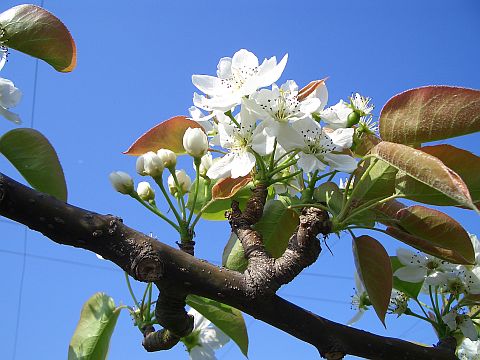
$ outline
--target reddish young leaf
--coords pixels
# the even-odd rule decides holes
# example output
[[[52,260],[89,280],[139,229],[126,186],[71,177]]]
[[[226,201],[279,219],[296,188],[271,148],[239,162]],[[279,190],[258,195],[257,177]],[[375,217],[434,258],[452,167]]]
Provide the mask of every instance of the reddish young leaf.
[[[227,199],[232,197],[240,190],[248,184],[253,178],[249,175],[233,179],[231,177],[219,180],[212,188],[212,199],[217,200],[223,199]]]
[[[319,86],[323,85],[328,78],[326,78],[319,80],[315,80],[311,82],[308,84],[298,92],[298,99],[299,101],[303,101],[305,99],[310,95],[315,92],[315,91]]]
[[[382,141],[371,150],[371,154],[395,167],[406,175],[440,192],[460,204],[470,208],[475,209],[470,194],[466,185],[460,177],[460,176],[443,164],[439,159],[420,150],[415,149],[405,145]],[[404,191],[403,195],[408,198],[409,193]],[[402,187],[400,190],[405,191]]]
[[[414,144],[450,138],[480,131],[480,91],[476,90],[457,87],[443,86],[427,86],[406,91],[391,98],[382,109],[379,124],[380,133],[382,140],[405,144]]]
[[[475,258],[475,252],[472,243],[468,234],[461,224],[449,216],[442,212],[419,205],[415,205],[401,210],[397,212],[396,216],[402,229],[415,236],[428,241],[437,246],[455,251],[467,261],[474,264]]]
[[[377,315],[384,325],[386,313],[389,305],[393,283],[393,278],[390,258],[383,246],[375,239],[369,236],[366,235],[353,239],[353,248],[357,270],[368,294],[370,300],[374,308]]]
[[[6,46],[43,60],[54,67],[57,71],[64,72],[70,72],[76,67],[76,45],[67,28],[59,19],[49,12],[35,5],[20,5],[9,9],[0,14],[0,26],[3,31],[3,35],[0,40]]]
[[[467,260],[460,254],[456,251],[438,246],[431,242],[416,236],[410,234],[398,228],[394,227],[387,227],[386,233],[402,242],[411,246],[419,250],[447,261],[456,264],[471,264],[471,262]]]
[[[185,116],[176,116],[157,125],[150,129],[138,138],[123,154],[139,156],[149,151],[157,151],[162,148],[170,150],[178,154],[186,153],[183,144],[183,135],[188,128],[203,128],[196,122],[189,119]]]

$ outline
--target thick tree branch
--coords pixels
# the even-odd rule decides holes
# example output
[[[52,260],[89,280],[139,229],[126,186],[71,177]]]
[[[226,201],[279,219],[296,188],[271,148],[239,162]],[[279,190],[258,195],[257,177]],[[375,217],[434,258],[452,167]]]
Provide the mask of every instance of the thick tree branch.
[[[124,225],[120,219],[111,215],[101,215],[66,204],[52,197],[26,187],[0,173],[0,214],[40,232],[57,243],[86,249],[95,252],[112,261],[137,280],[147,282],[155,282],[161,292],[200,295],[231,305],[316,347],[322,356],[332,359],[339,358],[344,354],[350,354],[372,359],[452,360],[457,358],[451,351],[442,347],[424,347],[405,341],[380,336],[335,323],[311,313],[275,295],[253,298],[248,294],[249,289],[243,274],[217,267],[164,244]],[[146,338],[150,332],[145,330]]]

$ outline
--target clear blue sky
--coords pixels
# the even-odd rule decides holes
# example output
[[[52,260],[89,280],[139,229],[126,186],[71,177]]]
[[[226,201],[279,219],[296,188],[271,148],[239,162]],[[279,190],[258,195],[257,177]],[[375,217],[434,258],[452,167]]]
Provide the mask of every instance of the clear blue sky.
[[[146,129],[174,115],[186,114],[193,95],[192,74],[214,74],[219,57],[230,56],[241,47],[251,50],[260,58],[290,54],[282,80],[293,79],[300,85],[327,76],[331,105],[355,91],[373,97],[377,116],[383,104],[395,93],[414,87],[431,84],[444,84],[480,88],[479,57],[480,5],[478,1],[413,0],[395,1],[179,1],[175,2],[155,1],[75,1],[45,0],[45,7],[64,21],[77,41],[78,67],[72,74],[59,74],[43,63],[39,63],[37,90],[33,126],[47,135],[57,150],[65,170],[70,203],[102,213],[118,214],[129,225],[147,233],[152,232],[167,244],[174,244],[175,239],[168,228],[129,199],[114,192],[108,180],[110,170],[123,170],[134,174],[134,159],[120,154]],[[0,247],[0,307],[3,311],[0,329],[0,359],[13,359],[18,308],[20,304],[19,336],[16,345],[16,359],[64,359],[83,302],[96,291],[106,291],[118,303],[130,301],[121,273],[111,263],[98,261],[94,255],[83,250],[58,245],[33,232],[26,232],[26,257],[20,256],[24,251],[25,228],[2,220]],[[288,299],[318,314],[345,323],[354,313],[348,304],[353,293],[353,267],[350,238],[332,236],[328,241],[334,256],[325,249],[316,264],[279,292]],[[250,359],[290,359],[293,354],[299,359],[316,359],[315,348],[247,316],[250,339]],[[187,359],[182,345],[169,352],[149,354],[141,348],[141,335],[133,326],[127,313],[122,313],[112,341],[110,359]],[[0,75],[13,81],[25,93],[21,105],[16,108],[27,126],[31,125],[35,60],[13,50],[9,62]],[[435,341],[432,329],[414,320],[388,317],[386,331],[370,310],[356,326],[375,332],[430,344]],[[197,255],[219,263],[228,234],[227,223],[202,223],[197,230]],[[478,217],[465,210],[448,211],[471,232],[480,233]],[[455,139],[449,142],[480,154],[478,134]],[[243,359],[240,350],[230,344],[217,354],[220,359]],[[19,180],[16,170],[0,158],[1,170]],[[377,236],[392,254],[399,242]],[[1,11],[20,3],[13,1],[1,1]],[[15,126],[1,120],[0,134]],[[23,263],[25,267],[21,305],[19,295]],[[190,171],[189,161],[183,164]]]

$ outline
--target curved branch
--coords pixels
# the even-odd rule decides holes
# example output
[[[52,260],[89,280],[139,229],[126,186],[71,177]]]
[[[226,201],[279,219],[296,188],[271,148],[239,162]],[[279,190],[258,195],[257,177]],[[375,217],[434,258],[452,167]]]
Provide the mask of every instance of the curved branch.
[[[160,289],[177,289],[185,294],[195,294],[216,300],[233,306],[316,347],[321,355],[330,359],[340,359],[345,353],[371,359],[414,360],[452,360],[457,359],[452,351],[443,347],[425,347],[401,340],[376,335],[327,320],[301,308],[275,295],[252,299],[249,295],[243,274],[214,266],[164,244],[124,225],[120,218],[110,215],[100,215],[68,204],[24,186],[0,173],[0,214],[40,232],[57,243],[86,249],[97,253],[115,263],[137,280],[147,282],[155,282]]]

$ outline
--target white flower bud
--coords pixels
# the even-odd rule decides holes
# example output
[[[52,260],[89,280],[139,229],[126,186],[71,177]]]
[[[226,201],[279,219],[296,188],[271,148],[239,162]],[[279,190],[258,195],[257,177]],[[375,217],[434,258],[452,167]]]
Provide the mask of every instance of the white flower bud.
[[[154,200],[155,197],[155,193],[151,186],[148,182],[140,182],[137,186],[137,193],[142,200],[147,201]]]
[[[188,154],[195,158],[200,158],[205,155],[208,149],[208,140],[207,136],[202,129],[198,128],[188,128],[185,133],[183,137],[183,145],[185,149]]]
[[[208,153],[203,156],[202,155],[201,162],[199,168],[199,172],[200,174],[205,176],[207,172],[210,168],[212,165],[213,161],[212,156],[210,152],[208,152]]]
[[[154,152],[150,151],[140,156],[138,160],[136,165],[137,171],[140,175],[148,175],[154,177],[161,176],[164,169],[164,165],[163,162],[158,155]],[[143,171],[141,170],[143,166]]]
[[[176,164],[176,154],[172,151],[168,149],[161,149],[157,151],[157,156],[161,159],[165,168],[174,168]]]
[[[130,175],[124,172],[120,171],[115,171],[117,172],[112,172],[109,176],[109,178],[115,190],[123,194],[129,194],[133,192],[134,190],[134,185],[133,180]]]
[[[176,170],[175,172],[178,182],[180,189],[182,195],[188,192],[191,186],[191,179],[186,173],[184,170]],[[178,189],[177,188],[173,175],[168,176],[168,184],[169,190],[172,195],[177,196]]]

